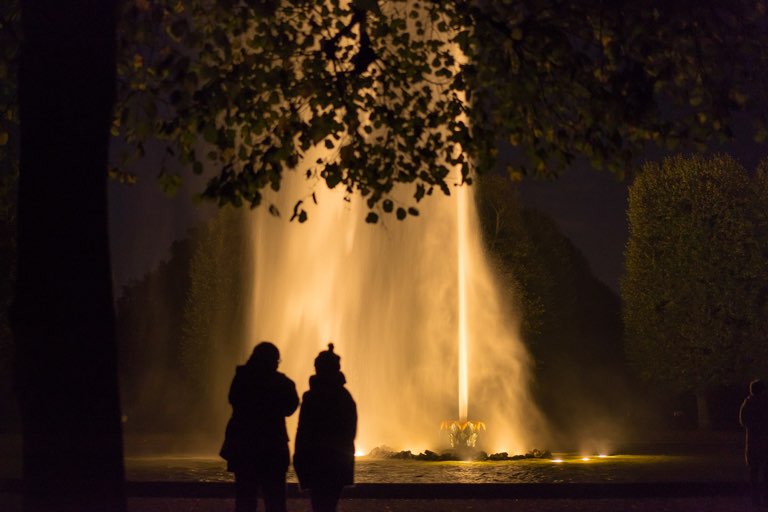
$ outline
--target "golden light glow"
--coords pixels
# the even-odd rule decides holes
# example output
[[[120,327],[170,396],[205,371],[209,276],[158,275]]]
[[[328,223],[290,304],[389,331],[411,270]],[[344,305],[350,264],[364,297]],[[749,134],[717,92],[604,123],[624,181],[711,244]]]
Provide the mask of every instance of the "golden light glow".
[[[588,461],[591,459],[588,457],[582,457],[582,459],[580,460],[584,461]]]
[[[312,173],[316,160],[332,160],[337,152],[320,141],[295,165],[297,172],[285,172],[279,193],[265,190],[264,203],[272,203],[284,217],[274,217],[264,208],[254,210],[251,217],[252,275],[248,340],[271,340],[281,349],[281,370],[294,379],[300,394],[306,389],[314,356],[334,339],[348,386],[357,403],[359,419],[357,443],[369,451],[386,445],[396,451],[409,449],[414,453],[445,444],[445,433],[434,427],[441,418],[454,416],[459,401],[458,420],[468,420],[468,395],[472,388],[473,414],[492,426],[482,434],[482,444],[499,452],[520,453],[537,444],[544,422],[530,394],[530,358],[518,333],[519,317],[509,305],[486,254],[472,188],[458,185],[461,170],[450,165],[449,197],[438,192],[419,204],[420,216],[401,222],[386,214],[376,226],[364,222],[369,211],[365,201],[339,187],[328,189],[320,177]],[[395,186],[390,195],[395,204],[412,205],[413,191],[408,185]],[[286,221],[299,199],[307,206],[310,219],[306,224]],[[225,394],[231,378],[229,365],[219,384]],[[288,419],[288,431],[295,431],[297,414]],[[385,16],[393,14],[391,5],[381,2]],[[438,156],[434,165],[446,165],[446,155]],[[367,114],[359,112],[361,125],[368,123]],[[253,346],[243,346],[244,358]],[[429,9],[422,7],[428,22]],[[457,66],[464,62],[456,55]]]
[[[552,459],[552,462],[555,463],[562,463],[563,461],[564,460],[557,458],[559,459]]]

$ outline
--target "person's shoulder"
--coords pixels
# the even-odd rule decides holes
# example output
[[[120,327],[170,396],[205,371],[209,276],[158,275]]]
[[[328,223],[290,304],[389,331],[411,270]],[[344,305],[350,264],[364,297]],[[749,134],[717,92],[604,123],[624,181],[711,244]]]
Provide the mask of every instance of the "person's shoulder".
[[[237,365],[235,369],[235,379],[241,379],[248,374],[248,368],[244,365]]]
[[[354,399],[353,399],[352,395],[346,387],[342,387],[342,396],[347,400],[353,404],[355,403]]]
[[[303,409],[312,408],[316,401],[316,393],[311,390],[307,390],[302,394],[301,401],[301,405]]]
[[[276,377],[279,382],[284,385],[287,385],[295,387],[295,384],[293,380],[288,377],[288,376],[281,372],[276,372]]]

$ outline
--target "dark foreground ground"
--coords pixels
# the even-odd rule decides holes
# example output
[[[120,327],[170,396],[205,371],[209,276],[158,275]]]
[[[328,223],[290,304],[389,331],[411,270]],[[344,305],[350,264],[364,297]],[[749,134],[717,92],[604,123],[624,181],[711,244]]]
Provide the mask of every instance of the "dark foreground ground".
[[[338,512],[403,512],[462,511],[577,512],[638,511],[723,512],[768,509],[753,507],[746,496],[745,473],[741,456],[741,433],[693,439],[687,434],[683,440],[666,436],[651,443],[627,447],[625,453],[687,454],[683,457],[633,457],[594,464],[573,462],[557,465],[540,462],[507,466],[507,473],[522,475],[506,481],[493,480],[504,467],[470,466],[483,469],[481,483],[473,483],[477,476],[453,465],[406,464],[394,465],[360,464],[359,485],[346,490]],[[129,512],[229,512],[234,510],[232,477],[214,468],[221,463],[207,461],[183,462],[183,467],[176,467],[179,458],[168,461],[151,459],[147,467],[142,466],[147,459],[128,457],[129,476],[127,484]],[[18,458],[5,452],[5,464],[0,464],[0,512],[22,512]],[[309,499],[300,493],[295,483],[289,483],[288,512],[310,512]],[[436,483],[423,483],[424,473],[439,471]],[[411,472],[397,477],[401,466]]]
[[[406,499],[342,499],[338,512],[508,512],[615,512],[633,511],[652,512],[731,512],[753,510],[762,510],[750,506],[747,500],[739,496],[720,496],[720,497],[601,499],[493,499],[486,500]],[[128,498],[128,508],[129,512],[230,512],[234,510],[234,502],[230,499],[176,498]],[[0,510],[7,512],[22,512],[20,496],[0,494]],[[288,512],[311,512],[308,499],[289,499]]]
[[[723,512],[756,510],[747,498],[744,482],[724,481],[706,482],[691,482],[550,484],[363,484],[347,489],[339,507],[339,512],[429,512],[436,511],[457,512],[470,511],[499,512],[503,511],[540,512],[567,511],[576,512],[640,511]],[[231,484],[222,482],[128,482],[128,512],[229,512],[235,509]],[[22,512],[21,498],[15,483],[5,480],[0,488],[0,510],[7,512]],[[299,492],[295,484],[289,484],[288,512],[310,512],[309,500]]]
[[[664,500],[657,499],[613,500],[608,499],[584,500],[575,499],[557,500],[538,499],[518,500],[346,500],[339,505],[339,512],[424,512],[441,511],[452,512],[467,511],[490,512],[515,511],[524,512],[548,512],[561,511],[584,512],[633,511],[648,511],[667,512],[677,511],[688,512],[701,511],[724,512],[750,510],[745,500],[720,498],[716,499],[693,498]],[[171,503],[134,501],[130,505],[130,511],[179,511],[214,512],[233,510],[233,502],[206,503],[202,502],[188,503],[175,502]],[[307,500],[292,500],[287,507],[290,512],[311,512]]]

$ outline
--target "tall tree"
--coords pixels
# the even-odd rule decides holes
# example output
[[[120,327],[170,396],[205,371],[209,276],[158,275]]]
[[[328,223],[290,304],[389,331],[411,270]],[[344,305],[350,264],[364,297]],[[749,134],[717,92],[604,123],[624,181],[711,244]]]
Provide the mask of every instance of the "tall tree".
[[[227,416],[228,406],[221,398],[227,394],[227,388],[215,383],[215,376],[231,370],[243,355],[240,351],[241,343],[247,334],[246,330],[250,301],[248,294],[253,277],[250,239],[247,231],[250,227],[246,212],[228,206],[219,211],[218,215],[209,221],[202,231],[190,264],[189,281],[189,292],[183,305],[183,321],[179,363],[188,392],[200,406],[193,418],[198,431],[221,433],[223,426],[216,421]]]
[[[0,415],[9,419],[0,429],[19,428],[15,420],[18,416],[15,400],[12,393],[13,343],[8,314],[8,310],[13,296],[13,284],[16,272],[16,205],[18,178],[18,135],[16,99],[17,71],[14,60],[18,54],[19,39],[17,31],[19,14],[17,6],[3,4],[0,8],[0,376]],[[15,132],[14,142],[11,142],[11,132]]]
[[[106,187],[109,135],[115,92],[115,2],[110,0],[36,0],[22,3],[23,37],[19,75],[20,151],[20,176],[18,190],[18,268],[12,324],[17,346],[18,385],[22,416],[23,444],[24,508],[31,511],[124,511],[122,444],[116,361],[112,284],[108,240]]]
[[[224,427],[218,422],[229,413],[228,404],[220,398],[226,395],[228,389],[217,387],[215,375],[230,371],[242,356],[241,346],[248,315],[248,284],[251,280],[248,211],[225,206],[214,217],[187,233],[187,238],[172,245],[169,257],[141,279],[124,287],[117,303],[117,331],[120,356],[121,389],[128,421],[125,425],[126,432],[165,432],[175,435],[180,442],[189,442],[191,436],[215,440]]]
[[[740,382],[751,372],[761,368],[768,353],[758,331],[763,328],[768,274],[765,267],[766,239],[765,192],[733,158],[721,155],[708,158],[700,156],[667,158],[662,164],[647,164],[630,189],[628,217],[630,233],[626,251],[626,275],[622,285],[622,292],[628,356],[643,377],[678,392],[694,392],[697,398],[700,428],[708,428],[707,394],[718,386]]]

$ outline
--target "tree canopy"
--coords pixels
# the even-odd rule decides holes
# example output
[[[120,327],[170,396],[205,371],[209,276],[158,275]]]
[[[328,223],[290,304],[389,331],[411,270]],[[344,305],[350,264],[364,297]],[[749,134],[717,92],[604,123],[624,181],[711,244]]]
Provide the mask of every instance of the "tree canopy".
[[[401,218],[418,213],[417,202],[437,190],[450,194],[449,184],[496,167],[499,142],[512,146],[515,156],[508,172],[515,180],[531,173],[555,175],[578,156],[585,156],[593,166],[621,174],[649,143],[674,147],[684,142],[704,143],[731,136],[733,112],[746,109],[754,114],[754,135],[763,140],[766,134],[765,98],[766,2],[762,0],[620,2],[560,0],[329,0],[322,2],[306,0],[135,0],[123,2],[118,33],[119,91],[112,133],[130,144],[126,156],[141,157],[149,144],[159,140],[166,147],[166,157],[200,173],[211,168],[212,176],[204,194],[223,203],[258,205],[265,201],[265,190],[280,189],[285,172],[301,172],[310,181],[364,196],[372,223],[383,211]],[[0,108],[0,158],[12,157],[16,143],[16,57],[19,37],[18,0],[13,0],[0,9]],[[398,208],[387,195],[397,183],[409,184],[412,201]],[[163,161],[159,170],[161,185],[173,190],[182,179]],[[306,220],[309,196],[297,199],[291,219]],[[113,177],[130,181],[123,158],[110,169]],[[455,168],[461,176],[449,178]]]
[[[417,213],[416,203],[436,190],[450,194],[451,169],[459,169],[462,181],[496,166],[497,145],[502,141],[516,150],[515,164],[507,170],[514,179],[529,173],[554,175],[581,154],[595,166],[623,173],[631,160],[649,143],[674,146],[684,141],[704,142],[731,135],[732,112],[746,107],[756,113],[758,136],[764,137],[762,60],[766,46],[765,1],[606,2],[602,1],[366,0],[289,1],[251,0],[138,0],[125,3],[120,32],[120,96],[113,130],[141,152],[151,138],[167,143],[167,154],[199,172],[212,162],[217,171],[204,192],[222,203],[261,205],[265,189],[279,190],[285,172],[303,173],[309,180],[363,195],[370,210],[367,218],[374,223],[381,212],[394,212],[398,218]],[[410,184],[412,205],[397,208],[387,196],[396,183]],[[298,199],[291,217],[306,220],[307,197]],[[173,186],[179,178],[161,169],[164,184]]]
[[[731,157],[721,155],[708,158],[699,156],[667,158],[662,164],[647,164],[630,189],[629,206],[629,239],[626,251],[626,274],[622,287],[628,356],[645,378],[679,392],[689,391],[701,395],[719,386],[741,382],[765,367],[765,316],[768,306],[768,272],[764,264],[768,249],[768,226],[765,210],[767,202],[764,164],[754,178]]]

